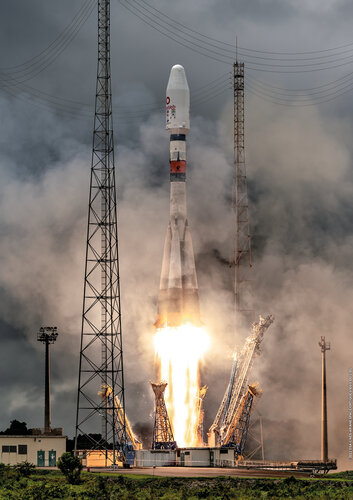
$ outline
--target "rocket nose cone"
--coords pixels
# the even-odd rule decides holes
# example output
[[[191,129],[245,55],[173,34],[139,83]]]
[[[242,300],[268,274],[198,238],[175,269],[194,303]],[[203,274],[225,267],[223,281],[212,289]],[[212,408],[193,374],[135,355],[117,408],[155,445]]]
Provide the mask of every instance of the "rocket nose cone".
[[[184,90],[189,90],[188,84],[184,68],[181,65],[177,64],[172,67],[170,73],[169,79],[167,87],[167,90],[173,89]]]
[[[184,68],[180,65],[176,65],[171,68],[166,94],[166,129],[170,131],[178,129],[183,129],[179,133],[185,134],[189,131],[190,127],[189,109],[190,105],[190,94]]]

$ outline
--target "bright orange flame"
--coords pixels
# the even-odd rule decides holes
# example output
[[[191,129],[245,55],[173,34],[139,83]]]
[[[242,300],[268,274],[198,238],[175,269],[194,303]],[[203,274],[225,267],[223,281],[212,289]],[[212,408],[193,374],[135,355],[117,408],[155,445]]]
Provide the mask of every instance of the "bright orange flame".
[[[158,329],[154,338],[155,352],[160,363],[160,379],[168,382],[165,395],[165,399],[175,439],[179,447],[202,445],[198,433],[198,428],[200,420],[200,411],[199,392],[200,388],[199,365],[209,345],[209,337],[204,328],[187,323],[177,327],[167,327]]]

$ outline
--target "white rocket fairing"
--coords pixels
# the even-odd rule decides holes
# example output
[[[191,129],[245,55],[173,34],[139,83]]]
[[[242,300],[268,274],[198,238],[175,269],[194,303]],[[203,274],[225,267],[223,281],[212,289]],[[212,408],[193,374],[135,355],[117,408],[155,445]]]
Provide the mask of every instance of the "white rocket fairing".
[[[174,65],[171,70],[166,93],[166,128],[170,135],[170,218],[165,241],[158,301],[158,315],[156,323],[156,327],[169,326],[178,326],[187,322],[200,324],[200,317],[198,288],[193,249],[190,231],[187,220],[186,199],[186,135],[190,129],[189,113],[190,101],[189,89],[184,69],[181,65]]]

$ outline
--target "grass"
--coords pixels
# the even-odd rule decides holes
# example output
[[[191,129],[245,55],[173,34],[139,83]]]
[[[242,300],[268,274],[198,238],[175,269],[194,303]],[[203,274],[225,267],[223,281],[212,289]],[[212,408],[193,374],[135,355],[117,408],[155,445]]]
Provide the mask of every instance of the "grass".
[[[143,474],[131,472],[129,473],[120,472],[119,470],[119,473],[113,472],[99,472],[89,473],[83,472],[82,475],[83,478],[90,475],[91,476],[93,475],[98,476],[117,477],[117,475],[125,477],[130,477],[136,480],[140,480],[149,479],[154,477],[156,478],[161,477],[163,476],[158,476],[158,474],[154,474],[156,475],[152,476],[149,474]]]
[[[353,470],[347,470],[349,471],[344,471],[336,473],[331,473],[324,477],[331,479],[337,479],[349,481],[353,481]]]
[[[353,471],[335,474],[317,479],[293,478],[278,479],[268,478],[264,479],[228,477],[204,478],[156,477],[140,474],[92,473],[83,473],[81,485],[68,485],[59,471],[35,470],[29,478],[21,477],[17,472],[10,470],[0,475],[0,499],[13,500],[81,499],[118,500],[195,500],[199,499],[220,500],[265,500],[280,499],[307,500],[353,500]]]

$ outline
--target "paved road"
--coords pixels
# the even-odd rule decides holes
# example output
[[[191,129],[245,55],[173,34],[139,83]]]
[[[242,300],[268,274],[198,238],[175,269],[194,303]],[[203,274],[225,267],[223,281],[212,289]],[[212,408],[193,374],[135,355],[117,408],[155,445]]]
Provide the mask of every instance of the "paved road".
[[[257,470],[249,470],[229,468],[208,468],[186,467],[157,467],[139,468],[135,467],[131,469],[119,469],[115,471],[108,469],[100,469],[90,468],[91,472],[114,472],[118,474],[141,474],[162,477],[217,477],[221,476],[244,477],[255,477],[264,478],[268,477],[279,478],[292,476],[299,477],[310,477],[310,473],[305,473],[294,471],[273,470],[269,471]]]

